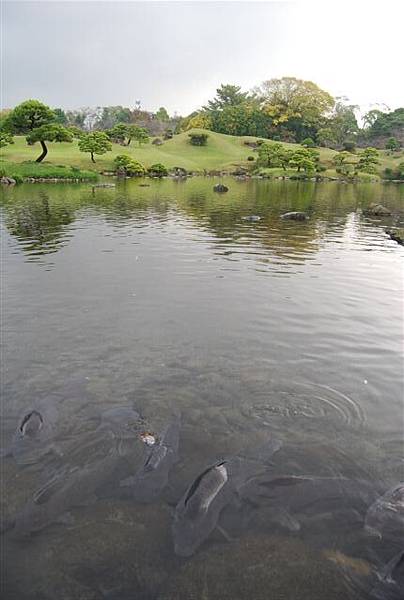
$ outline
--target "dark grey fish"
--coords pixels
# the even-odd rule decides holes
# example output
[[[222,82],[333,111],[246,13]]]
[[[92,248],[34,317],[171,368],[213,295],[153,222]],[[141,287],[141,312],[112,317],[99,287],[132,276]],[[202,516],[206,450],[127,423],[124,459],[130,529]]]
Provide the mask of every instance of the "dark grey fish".
[[[401,482],[391,488],[382,496],[375,501],[369,508],[366,515],[365,524],[365,528],[368,533],[376,535],[381,538],[399,538],[404,536],[404,482]]]
[[[71,508],[90,504],[96,500],[98,491],[114,478],[119,478],[127,466],[125,459],[116,452],[112,452],[108,455],[94,464],[83,467],[66,467],[57,473],[36,492],[14,519],[14,533],[16,537],[26,536],[39,531],[56,522],[65,522]]]
[[[260,477],[254,479],[244,488],[243,497],[254,508],[259,511],[260,507],[266,507],[265,519],[275,522],[289,530],[296,531],[300,529],[302,519],[319,516],[327,514],[351,511],[356,522],[363,522],[363,516],[369,503],[374,499],[376,494],[372,485],[368,482],[339,477],[320,477],[298,476],[291,475],[270,478]]]
[[[281,218],[284,219],[291,220],[304,221],[310,218],[305,214],[307,213],[301,212],[296,211],[294,212],[288,212],[281,215]]]
[[[2,451],[2,457],[12,456],[17,463],[21,465],[33,464],[49,452],[56,451],[54,442],[56,415],[56,409],[49,407],[44,410],[31,409],[24,414],[20,420],[12,439],[10,447]]]
[[[379,581],[371,591],[371,598],[378,600],[403,600],[404,596],[404,550],[403,550],[392,558],[382,570],[378,574]]]
[[[168,483],[170,470],[178,460],[178,453],[180,426],[179,419],[166,427],[155,444],[147,449],[146,457],[142,465],[135,475],[127,478],[120,483],[121,487],[126,488],[130,497],[139,502],[151,502],[157,499]]]
[[[260,462],[237,456],[228,459],[220,460],[206,469],[194,480],[176,506],[172,528],[173,532],[175,554],[185,557],[191,556],[208,537],[218,525],[219,518],[224,508],[242,495],[243,490],[250,478],[256,475]],[[281,443],[273,441],[265,446],[265,458],[267,459],[280,448]],[[258,454],[262,457],[264,453],[259,450]]]

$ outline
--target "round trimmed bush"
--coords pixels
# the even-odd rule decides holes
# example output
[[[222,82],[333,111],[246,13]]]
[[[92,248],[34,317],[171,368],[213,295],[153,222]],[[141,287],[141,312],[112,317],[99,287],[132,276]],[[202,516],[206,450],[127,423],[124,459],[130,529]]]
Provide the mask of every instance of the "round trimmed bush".
[[[160,163],[156,163],[149,167],[148,172],[149,175],[156,177],[163,177],[168,175],[168,171],[166,167],[162,164]]]
[[[128,176],[135,177],[140,177],[145,175],[146,171],[145,167],[139,162],[134,159],[128,155],[117,155],[114,160],[115,167],[117,172],[122,173]]]
[[[253,156],[248,156],[247,159],[249,161],[254,161],[255,159],[255,157]]]
[[[312,138],[308,137],[301,142],[302,147],[311,148],[315,147],[315,144]]]

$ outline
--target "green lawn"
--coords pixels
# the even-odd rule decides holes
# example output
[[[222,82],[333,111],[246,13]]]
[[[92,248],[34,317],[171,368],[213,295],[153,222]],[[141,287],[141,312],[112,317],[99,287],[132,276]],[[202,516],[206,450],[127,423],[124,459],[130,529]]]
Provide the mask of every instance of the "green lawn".
[[[248,156],[257,157],[257,153],[243,143],[248,140],[252,141],[256,139],[252,137],[239,137],[209,132],[208,144],[203,147],[193,146],[189,144],[188,131],[175,136],[172,140],[165,141],[162,146],[155,146],[150,143],[139,147],[133,141],[129,147],[113,144],[113,150],[101,156],[96,156],[96,164],[91,163],[89,154],[79,152],[76,139],[73,143],[48,143],[49,152],[43,164],[73,166],[82,169],[93,169],[99,172],[105,170],[113,170],[113,158],[119,154],[128,154],[139,161],[147,167],[159,162],[170,168],[178,166],[193,171],[198,171],[220,169],[230,169],[239,164],[248,165],[254,164],[246,161]],[[28,146],[24,137],[14,137],[15,143],[1,150],[1,159],[10,162],[21,163],[25,161],[34,161],[40,154],[40,145]],[[394,167],[404,160],[403,154],[392,157],[384,151],[380,152],[381,160],[380,171],[386,167]],[[325,148],[320,149],[321,161],[333,169],[332,158],[336,151]],[[294,147],[294,144],[285,144],[285,146]],[[192,130],[196,132],[202,130]]]

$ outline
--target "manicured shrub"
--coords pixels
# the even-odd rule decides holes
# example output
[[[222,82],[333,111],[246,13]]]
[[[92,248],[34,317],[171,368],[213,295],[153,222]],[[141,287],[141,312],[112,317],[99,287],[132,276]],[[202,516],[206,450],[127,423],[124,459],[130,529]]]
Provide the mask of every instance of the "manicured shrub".
[[[301,142],[302,147],[311,148],[315,147],[315,144],[312,138],[308,137]]]
[[[200,146],[204,146],[207,144],[208,134],[203,134],[205,133],[198,134],[195,133],[191,134],[187,134],[190,139],[190,141],[191,145]]]
[[[132,177],[139,177],[144,176],[146,170],[144,166],[139,162],[134,159],[128,155],[117,155],[114,160],[115,167],[117,172]]]
[[[248,156],[247,159],[249,161],[253,161],[255,160],[254,156]]]
[[[390,137],[387,141],[385,145],[385,148],[392,151],[397,150],[400,148],[400,144],[398,140],[394,137]]]
[[[160,163],[156,163],[149,167],[148,172],[148,174],[154,177],[163,177],[168,175],[168,171],[166,167],[162,164]]]
[[[354,153],[356,149],[356,142],[353,140],[345,140],[342,145],[344,150],[351,153]]]

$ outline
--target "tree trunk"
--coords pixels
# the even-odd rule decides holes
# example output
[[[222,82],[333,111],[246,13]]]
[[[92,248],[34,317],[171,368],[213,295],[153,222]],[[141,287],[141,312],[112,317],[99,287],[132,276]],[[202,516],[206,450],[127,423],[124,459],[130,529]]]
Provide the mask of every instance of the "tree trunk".
[[[91,159],[93,163],[97,162],[95,161],[93,152],[91,152]]]
[[[45,142],[42,140],[40,140],[40,143],[42,148],[42,152],[40,156],[36,159],[36,162],[39,163],[43,161],[43,160],[46,156],[48,152]]]
[[[131,141],[131,138],[129,138],[126,145],[129,146]]]

